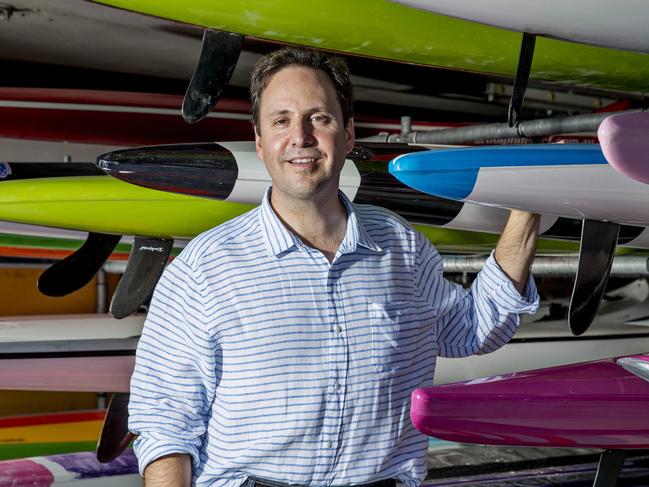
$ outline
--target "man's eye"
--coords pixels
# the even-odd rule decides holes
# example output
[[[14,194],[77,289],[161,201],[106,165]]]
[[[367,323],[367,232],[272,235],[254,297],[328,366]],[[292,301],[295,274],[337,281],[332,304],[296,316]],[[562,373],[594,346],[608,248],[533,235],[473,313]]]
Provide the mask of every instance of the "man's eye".
[[[277,119],[279,120],[275,120],[273,123],[274,126],[284,126],[288,124],[288,119]]]
[[[328,117],[325,115],[315,115],[311,118],[313,122],[320,123],[326,123],[329,121],[329,117]]]

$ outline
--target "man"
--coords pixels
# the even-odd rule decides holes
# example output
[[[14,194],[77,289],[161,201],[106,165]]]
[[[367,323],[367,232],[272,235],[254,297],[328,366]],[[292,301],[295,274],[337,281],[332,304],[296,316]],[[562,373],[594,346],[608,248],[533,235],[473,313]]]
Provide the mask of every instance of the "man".
[[[431,244],[399,217],[381,208],[352,205],[337,188],[345,157],[355,144],[348,71],[341,60],[310,50],[286,48],[264,57],[254,69],[251,87],[257,151],[273,180],[262,206],[199,236],[168,266],[155,292],[141,339],[131,388],[130,429],[140,435],[135,449],[147,485],[208,485],[230,487],[262,485],[335,486],[360,485],[391,487],[396,479],[414,487],[426,476],[426,437],[414,430],[409,418],[410,392],[415,388],[432,384],[436,356],[460,356],[491,351],[506,343],[518,327],[518,313],[536,310],[536,290],[528,275],[538,230],[538,217],[513,211],[495,252],[468,291],[441,278],[441,258]]]

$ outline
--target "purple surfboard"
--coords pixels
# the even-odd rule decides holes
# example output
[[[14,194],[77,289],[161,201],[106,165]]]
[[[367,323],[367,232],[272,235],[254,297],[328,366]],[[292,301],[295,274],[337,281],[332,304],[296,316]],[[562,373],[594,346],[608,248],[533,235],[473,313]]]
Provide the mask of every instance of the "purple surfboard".
[[[103,464],[97,461],[93,452],[86,452],[56,455],[4,461],[0,462],[0,486],[16,486],[47,487],[54,485],[85,485],[118,486],[122,487],[131,486],[137,486],[142,484],[138,471],[137,460],[132,450],[128,449],[117,459],[109,463]],[[95,480],[92,484],[88,482],[91,478]]]
[[[631,178],[649,184],[649,112],[636,112],[634,113],[625,113],[613,115],[605,119],[599,126],[598,135],[602,151],[609,164],[619,172]]]
[[[443,439],[458,442],[520,446],[571,447],[575,446],[611,449],[649,449],[649,422],[646,417],[649,406],[649,355],[639,355],[515,373],[415,390],[412,395],[411,418],[415,427],[423,433]]]

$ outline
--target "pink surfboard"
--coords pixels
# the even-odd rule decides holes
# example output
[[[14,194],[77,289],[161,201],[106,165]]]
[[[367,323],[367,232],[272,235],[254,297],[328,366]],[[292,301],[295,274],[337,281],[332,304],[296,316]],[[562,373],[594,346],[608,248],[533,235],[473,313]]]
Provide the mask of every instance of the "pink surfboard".
[[[599,126],[598,135],[602,151],[609,164],[619,172],[629,177],[642,182],[649,183],[649,112],[636,112],[634,113],[625,113],[613,115],[605,119]]]
[[[74,391],[81,392],[128,392],[135,359],[133,355],[123,356],[43,358],[20,358],[0,360],[0,390]]]
[[[575,446],[611,449],[649,449],[649,421],[646,416],[649,409],[649,354],[608,359],[504,375],[415,390],[412,395],[411,418],[415,427],[425,434],[446,440],[471,443],[520,446],[569,447]]]

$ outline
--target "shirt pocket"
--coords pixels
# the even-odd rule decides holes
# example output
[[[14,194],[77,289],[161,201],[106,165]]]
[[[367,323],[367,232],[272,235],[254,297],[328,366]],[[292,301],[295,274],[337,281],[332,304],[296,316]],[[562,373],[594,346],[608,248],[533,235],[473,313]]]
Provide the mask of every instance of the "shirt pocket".
[[[389,373],[407,364],[416,346],[417,321],[412,313],[412,302],[408,301],[376,302],[369,301],[368,306],[371,328],[371,344],[373,365],[378,373]]]

